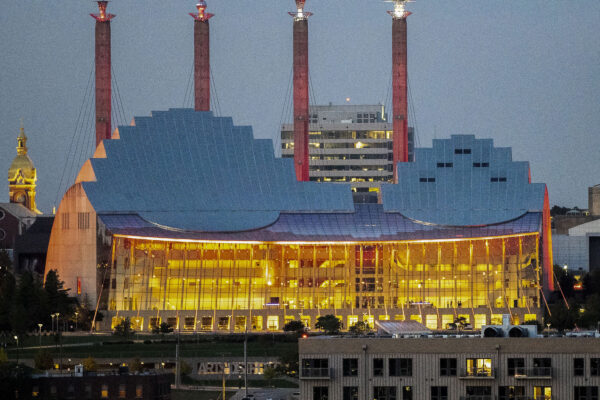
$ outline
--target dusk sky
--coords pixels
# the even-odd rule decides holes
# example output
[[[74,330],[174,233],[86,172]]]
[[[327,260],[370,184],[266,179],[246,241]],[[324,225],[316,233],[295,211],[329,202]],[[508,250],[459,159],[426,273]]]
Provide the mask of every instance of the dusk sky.
[[[429,148],[433,138],[446,138],[453,134],[473,134],[480,138],[493,138],[496,146],[512,146],[514,161],[530,161],[533,181],[548,184],[551,204],[587,208],[587,187],[600,183],[600,2],[596,0],[558,1],[448,1],[418,0],[408,6],[413,13],[408,20],[409,83],[415,118],[408,124],[415,126],[418,145]],[[91,156],[94,133],[88,82],[93,73],[94,51],[94,21],[88,14],[98,11],[93,1],[4,0],[0,8],[0,123],[0,169],[5,175],[14,157],[20,118],[24,119],[30,155],[38,170],[38,208],[47,213],[56,205],[85,158]],[[237,125],[253,125],[255,137],[274,139],[277,148],[280,124],[291,120],[289,84],[292,65],[292,18],[286,13],[295,9],[293,0],[208,0],[208,11],[217,15],[211,20],[211,62],[220,115],[231,116]],[[117,118],[120,124],[129,123],[133,116],[147,116],[151,111],[191,105],[188,90],[193,57],[193,20],[187,13],[196,11],[194,0],[114,0],[107,9],[118,16],[112,22],[112,54],[113,68],[123,107]],[[309,20],[311,85],[316,103],[355,104],[385,103],[389,96],[391,73],[391,17],[386,13],[393,5],[377,0],[307,0],[306,10],[315,13]],[[0,180],[0,202],[9,201],[6,176]]]

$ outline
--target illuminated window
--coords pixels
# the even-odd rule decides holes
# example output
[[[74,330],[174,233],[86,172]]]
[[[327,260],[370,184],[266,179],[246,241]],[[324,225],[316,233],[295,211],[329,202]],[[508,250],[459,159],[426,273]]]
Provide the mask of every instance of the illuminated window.
[[[126,397],[126,385],[122,384],[120,384],[119,387],[119,392],[118,397],[121,399],[125,399]]]
[[[548,386],[534,386],[534,398],[537,400],[552,400],[552,388]]]
[[[137,385],[136,388],[136,398],[143,398],[143,386],[141,385]]]
[[[37,386],[33,386],[32,391],[32,397],[39,397],[39,387]]]
[[[466,361],[466,376],[492,376],[492,359],[474,358],[468,358]]]
[[[101,390],[101,398],[107,398],[109,397],[108,386],[109,385],[102,385]]]
[[[267,329],[271,331],[273,331],[278,330],[279,318],[278,316],[268,316],[267,319]]]

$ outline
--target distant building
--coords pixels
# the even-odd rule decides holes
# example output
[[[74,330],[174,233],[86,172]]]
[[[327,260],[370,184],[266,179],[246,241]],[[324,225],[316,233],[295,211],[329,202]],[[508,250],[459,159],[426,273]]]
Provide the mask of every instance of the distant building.
[[[115,400],[119,399],[152,400],[171,400],[171,394],[170,383],[172,379],[172,374],[165,374],[145,373],[139,374],[90,373],[81,375],[76,374],[68,375],[46,375],[35,376],[29,381],[24,393],[19,394],[18,399],[63,399],[67,400],[90,399],[100,399]]]
[[[562,267],[566,266],[568,270],[581,271],[590,271],[596,269],[600,269],[600,185],[596,185],[588,188],[588,209],[586,212],[576,209],[569,211],[565,216],[554,216],[553,221],[553,252],[555,263]]]
[[[42,214],[37,209],[35,200],[36,192],[37,171],[31,159],[27,153],[28,150],[26,145],[28,140],[25,134],[23,126],[21,126],[20,131],[17,137],[17,154],[10,167],[8,173],[9,197],[11,203],[20,204],[36,214]]]
[[[25,233],[28,227],[33,224],[38,214],[36,214],[20,204],[10,203],[0,203],[0,249],[4,249],[8,251],[12,258],[17,239],[20,236]]]
[[[588,400],[599,398],[600,375],[600,338],[577,338],[449,337],[431,337],[424,338],[391,338],[373,337],[352,338],[318,337],[299,340],[301,400],[356,400],[361,399],[384,400],[524,400],[528,399],[543,400],[559,399]]]
[[[393,124],[389,122],[383,105],[316,105],[310,107],[309,140],[309,173],[311,181],[328,182],[343,182],[351,184],[355,201],[363,203],[377,203],[382,183],[392,182],[393,172],[392,145]],[[294,124],[283,124],[281,134],[282,157],[294,158]],[[409,128],[408,137],[409,161],[414,160],[414,130]]]
[[[31,159],[28,155],[27,138],[22,125],[17,138],[17,154],[8,170],[9,203],[0,203],[0,249],[6,249],[13,260],[13,264],[18,272],[22,271],[21,267],[43,274],[45,258],[53,217],[45,217],[36,224],[36,220],[41,213],[37,208],[35,200],[36,196],[37,171]],[[26,235],[27,231],[31,226],[35,226],[34,230]],[[18,259],[17,252],[20,251],[22,260]]]

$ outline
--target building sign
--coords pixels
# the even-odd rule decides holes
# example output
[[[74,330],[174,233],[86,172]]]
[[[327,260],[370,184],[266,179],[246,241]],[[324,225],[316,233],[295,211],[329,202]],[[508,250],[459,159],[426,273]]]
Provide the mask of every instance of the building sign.
[[[224,362],[225,361],[206,362],[199,362],[197,365],[197,371],[198,375],[223,375],[236,376],[244,374],[244,361]],[[274,368],[281,364],[277,362],[248,362],[248,374],[253,375],[262,375],[264,372],[264,368],[270,366]]]

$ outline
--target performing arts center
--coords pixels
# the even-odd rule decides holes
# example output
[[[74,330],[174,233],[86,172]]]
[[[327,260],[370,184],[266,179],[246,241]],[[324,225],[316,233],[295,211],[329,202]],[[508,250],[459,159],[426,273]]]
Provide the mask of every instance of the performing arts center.
[[[55,218],[45,269],[57,269],[73,295],[87,299],[105,315],[97,330],[106,330],[128,316],[137,330],[146,331],[165,321],[184,331],[278,331],[290,320],[301,320],[312,329],[319,315],[336,314],[346,329],[358,321],[391,320],[417,320],[436,330],[462,317],[474,327],[498,322],[502,314],[512,314],[514,324],[541,317],[547,292],[552,289],[552,262],[548,199],[545,184],[531,183],[528,162],[513,162],[510,148],[494,148],[492,140],[462,134],[433,141],[433,147],[415,149],[415,162],[398,164],[398,184],[383,184],[380,204],[354,204],[350,184],[296,181],[293,160],[274,157],[272,140],[254,139],[251,127],[233,125],[232,119],[186,109],[174,109],[135,119],[131,126],[118,127],[111,140],[103,140],[81,170],[75,184],[65,193]]]

